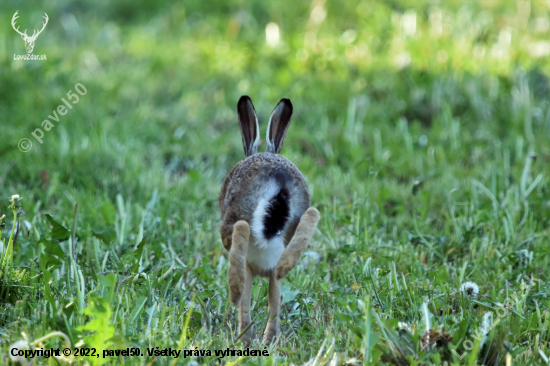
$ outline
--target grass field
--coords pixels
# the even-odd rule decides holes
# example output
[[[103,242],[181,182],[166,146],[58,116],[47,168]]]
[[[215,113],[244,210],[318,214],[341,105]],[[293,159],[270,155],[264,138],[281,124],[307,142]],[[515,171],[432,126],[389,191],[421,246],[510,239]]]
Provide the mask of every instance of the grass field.
[[[182,2],[131,0],[89,2],[64,0],[53,2],[3,0],[0,11],[0,217],[5,214],[0,279],[0,364],[8,363],[10,347],[95,348],[101,357],[39,358],[45,364],[171,365],[176,364],[272,365],[277,364],[342,365],[515,365],[548,364],[550,356],[550,3],[546,1],[380,1],[190,1]],[[218,360],[214,350],[237,350],[237,311],[229,305],[227,282],[228,256],[220,240],[217,198],[224,176],[244,156],[235,105],[242,94],[251,95],[259,115],[263,138],[270,112],[282,96],[292,99],[295,113],[281,153],[301,168],[322,218],[305,257],[283,282],[282,335],[268,350],[269,357],[227,356]],[[15,61],[13,55],[26,55],[24,42],[9,23],[18,10],[20,30],[38,28],[47,12],[50,22],[37,39],[33,54],[48,55],[45,61]],[[252,302],[255,338],[259,339],[267,321],[267,281],[256,279]],[[196,350],[199,356],[175,357],[146,355],[153,349]],[[144,356],[103,356],[103,351],[138,347]],[[53,113],[82,86],[86,89],[63,115]],[[33,149],[22,153],[19,140],[29,138]],[[265,350],[258,339],[253,349]]]

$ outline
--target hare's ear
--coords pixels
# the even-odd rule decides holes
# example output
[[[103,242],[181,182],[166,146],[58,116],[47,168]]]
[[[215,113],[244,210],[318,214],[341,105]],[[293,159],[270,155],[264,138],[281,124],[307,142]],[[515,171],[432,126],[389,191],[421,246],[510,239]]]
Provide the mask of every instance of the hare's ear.
[[[289,126],[293,110],[291,100],[283,98],[277,105],[271,115],[267,131],[267,152],[276,153],[280,152],[287,130]]]
[[[238,102],[237,108],[244,150],[247,157],[256,153],[257,151],[259,140],[259,127],[257,118],[254,107],[251,100],[248,96],[242,96]]]

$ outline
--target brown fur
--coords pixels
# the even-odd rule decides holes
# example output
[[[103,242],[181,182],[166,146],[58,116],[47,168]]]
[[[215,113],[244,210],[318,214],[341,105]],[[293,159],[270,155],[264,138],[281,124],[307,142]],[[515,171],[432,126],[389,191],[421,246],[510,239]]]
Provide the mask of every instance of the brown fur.
[[[278,335],[280,327],[280,307],[281,297],[280,293],[281,285],[281,280],[275,279],[274,270],[269,278],[268,300],[269,316],[266,328],[264,332],[263,339],[264,342],[269,343]]]
[[[310,199],[309,190],[302,174],[292,162],[280,155],[271,153],[259,153],[245,159],[235,165],[223,182],[218,201],[222,214],[222,224],[220,230],[223,245],[228,251],[231,246],[231,238],[233,225],[241,219],[251,224],[253,213],[259,199],[257,195],[260,187],[278,170],[283,169],[292,179],[294,197],[299,200],[302,212],[298,218],[292,218],[285,235],[285,247],[294,234],[299,218],[310,205]]]
[[[246,279],[243,296],[240,304],[239,313],[239,333],[243,331],[251,322],[251,315],[250,310],[252,290],[253,279],[254,277],[250,268],[247,265]],[[243,334],[239,340],[246,344],[250,344],[252,340],[253,328],[254,327],[250,327],[245,334]]]
[[[291,241],[282,254],[275,269],[275,277],[278,281],[287,276],[288,273],[295,267],[304,251],[306,250],[310,240],[317,225],[319,218],[319,212],[311,206],[302,217],[294,235]]]
[[[246,257],[249,243],[250,229],[248,224],[244,221],[239,221],[234,225],[233,236],[233,244],[230,250],[229,257],[230,264],[228,271],[228,282],[230,290],[230,299],[233,305],[237,306],[241,301],[241,299],[244,289],[246,277]]]

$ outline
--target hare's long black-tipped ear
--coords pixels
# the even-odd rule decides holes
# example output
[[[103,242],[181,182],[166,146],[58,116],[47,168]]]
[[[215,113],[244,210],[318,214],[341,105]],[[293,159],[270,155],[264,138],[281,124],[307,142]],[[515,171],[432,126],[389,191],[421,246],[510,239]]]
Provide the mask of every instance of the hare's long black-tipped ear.
[[[287,130],[289,126],[293,110],[291,100],[283,98],[277,105],[271,115],[267,131],[267,152],[276,153],[280,152]]]
[[[254,107],[251,100],[248,96],[242,96],[238,102],[237,108],[244,150],[247,157],[256,154],[259,142],[259,127],[257,118]]]

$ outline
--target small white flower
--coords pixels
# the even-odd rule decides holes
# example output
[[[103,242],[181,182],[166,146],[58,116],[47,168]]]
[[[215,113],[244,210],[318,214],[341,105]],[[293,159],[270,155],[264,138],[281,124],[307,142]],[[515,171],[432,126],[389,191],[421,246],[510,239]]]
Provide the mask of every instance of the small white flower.
[[[19,340],[10,346],[9,353],[8,353],[13,363],[21,362],[25,362],[26,358],[23,356],[16,355],[16,356],[12,355],[12,349],[15,349],[14,353],[20,350],[24,351],[30,349],[29,344],[27,341],[23,340]]]
[[[10,203],[13,203],[19,200],[20,200],[20,196],[17,194],[13,195],[12,195],[10,199]]]
[[[409,324],[405,322],[398,322],[398,330],[402,330],[406,331],[410,333],[412,333],[411,327],[410,324]]]
[[[472,282],[464,282],[460,288],[461,291],[470,296],[476,297],[478,295],[479,291],[479,287],[476,283]]]

